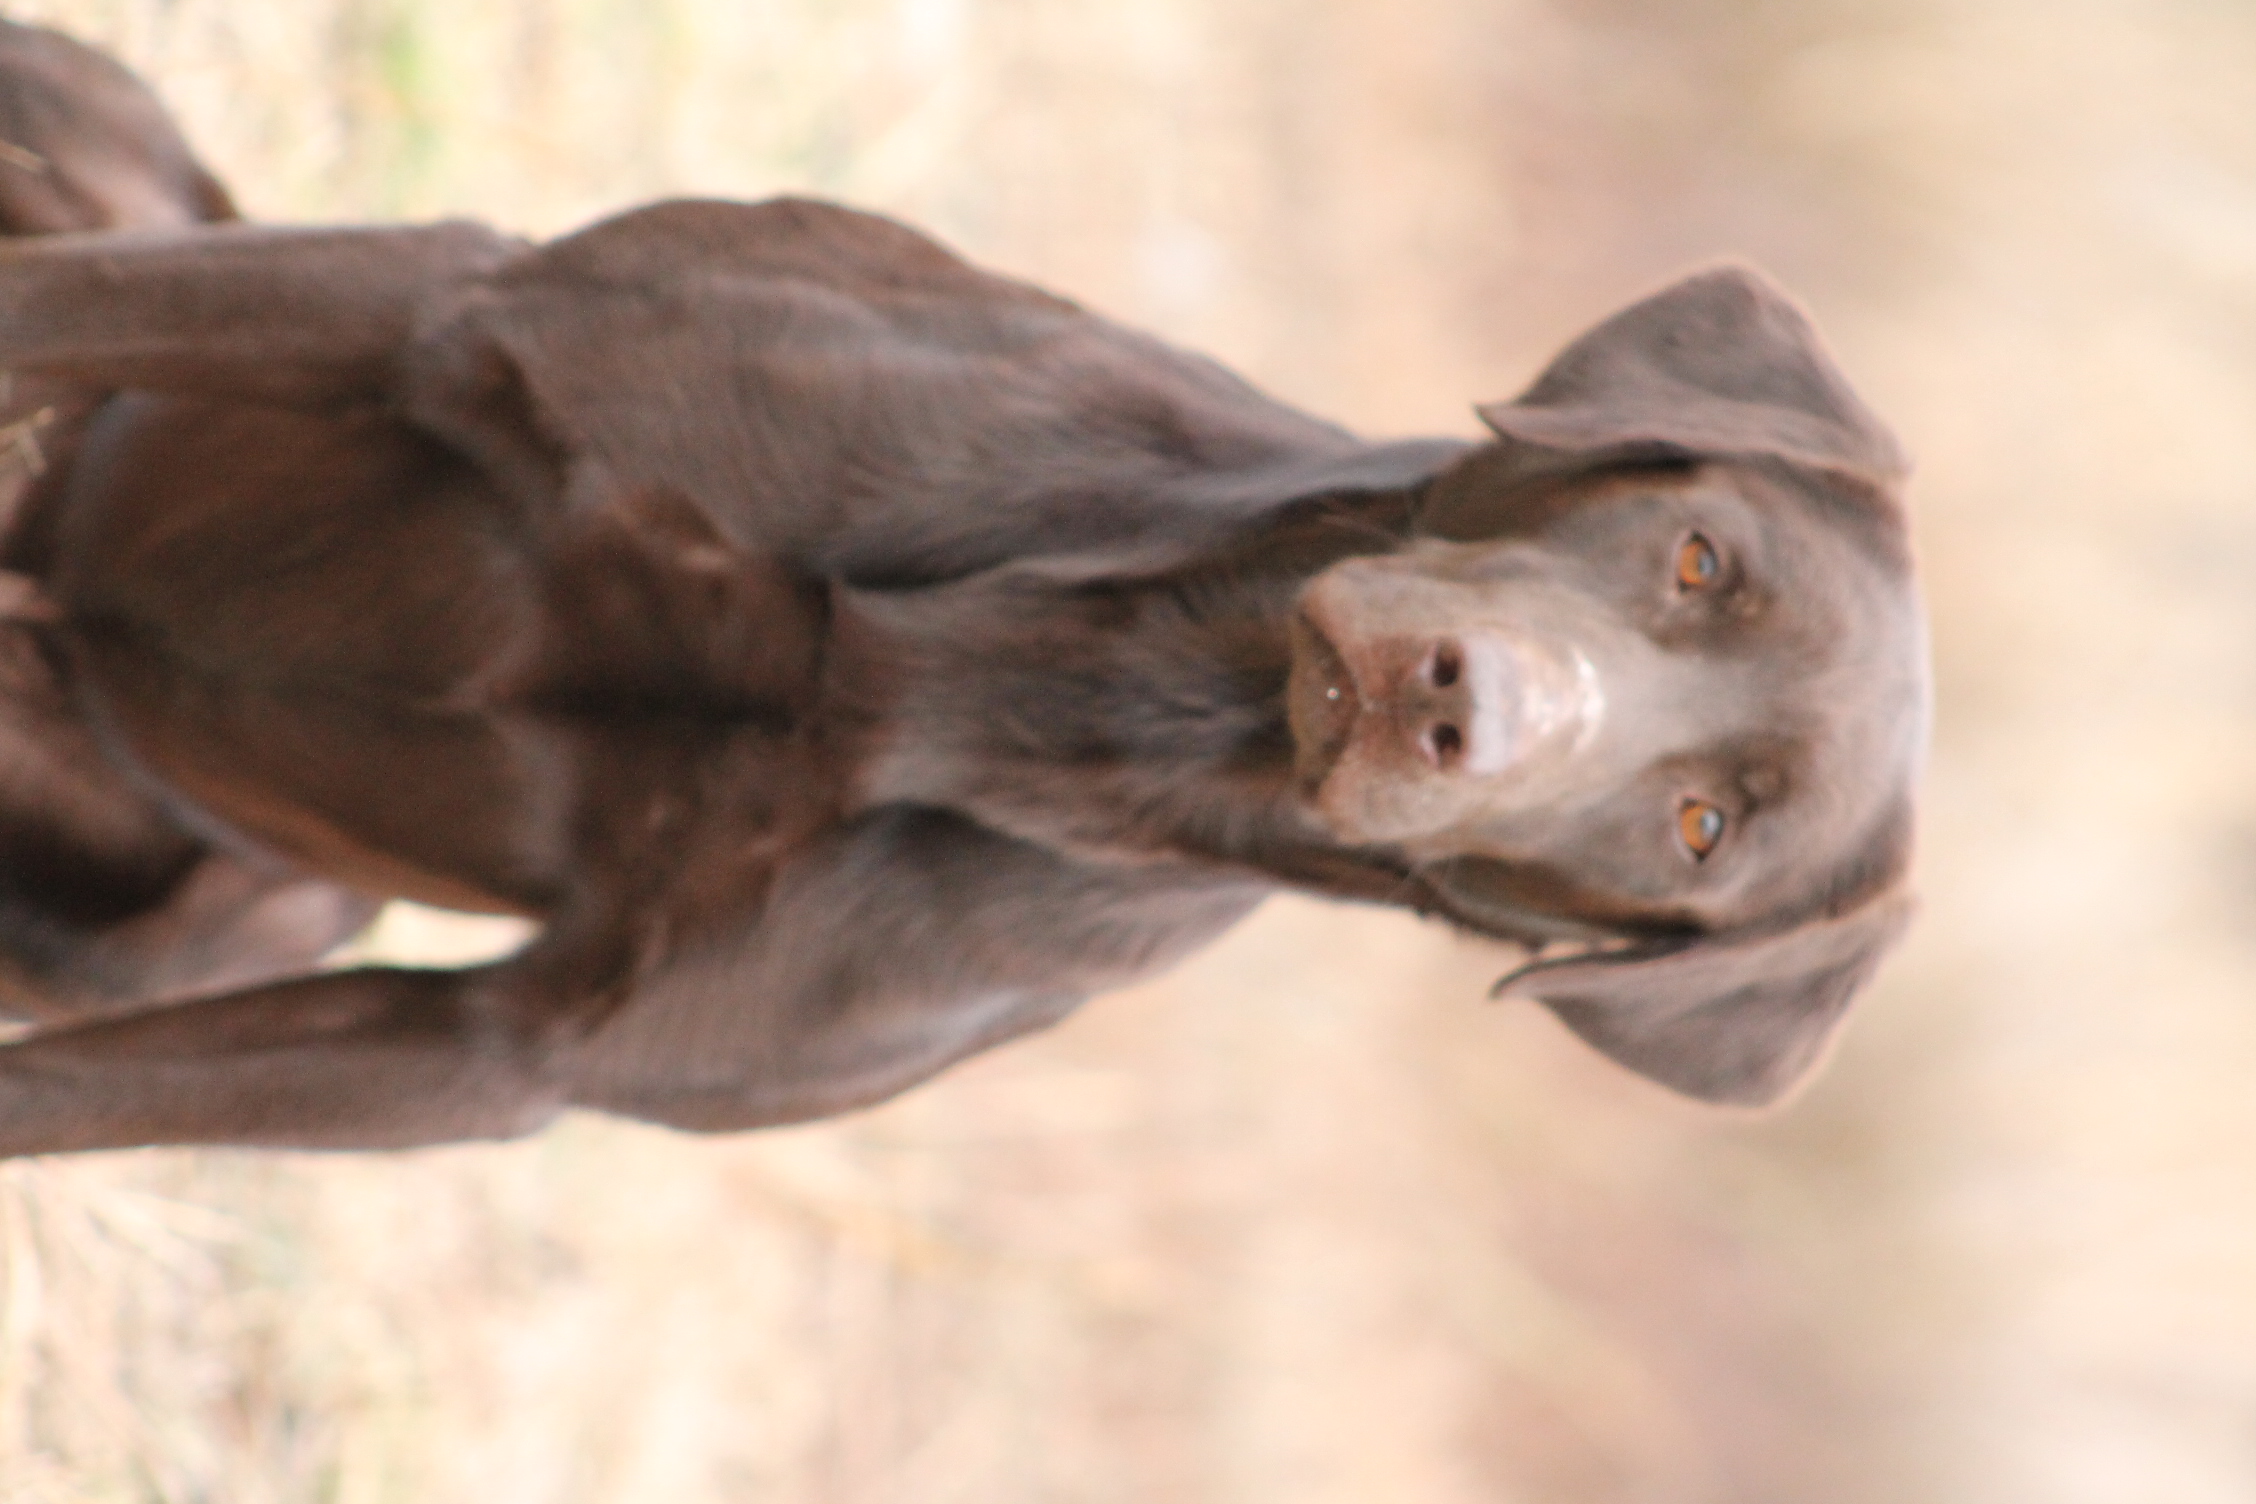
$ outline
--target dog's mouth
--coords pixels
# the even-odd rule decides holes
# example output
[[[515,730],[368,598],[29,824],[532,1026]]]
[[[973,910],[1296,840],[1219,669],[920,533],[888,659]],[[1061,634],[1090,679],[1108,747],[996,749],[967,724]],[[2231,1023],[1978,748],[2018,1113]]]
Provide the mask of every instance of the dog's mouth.
[[[1287,690],[1288,719],[1295,747],[1295,776],[1304,793],[1313,793],[1335,766],[1349,742],[1361,709],[1361,697],[1348,662],[1325,634],[1301,610],[1291,620],[1292,661]]]

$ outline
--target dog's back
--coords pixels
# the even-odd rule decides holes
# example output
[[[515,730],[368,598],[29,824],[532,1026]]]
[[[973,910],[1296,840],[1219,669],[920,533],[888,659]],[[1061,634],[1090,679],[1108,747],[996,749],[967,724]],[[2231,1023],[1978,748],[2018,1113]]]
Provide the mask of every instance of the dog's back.
[[[0,20],[0,224],[11,234],[48,233],[213,222],[237,217],[231,198],[215,177],[196,159],[159,101],[133,74],[112,60],[52,31]]]

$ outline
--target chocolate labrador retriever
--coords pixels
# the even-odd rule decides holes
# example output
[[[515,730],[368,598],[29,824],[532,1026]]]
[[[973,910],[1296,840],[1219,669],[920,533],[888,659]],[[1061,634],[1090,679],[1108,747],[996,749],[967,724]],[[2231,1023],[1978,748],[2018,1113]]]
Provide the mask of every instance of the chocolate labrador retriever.
[[[0,561],[0,984],[31,1027],[0,1049],[0,1152],[31,1153],[170,1141],[369,1148],[522,1133],[577,1105],[703,1130],[787,1123],[874,1102],[1184,955],[1280,887],[1410,907],[1530,951],[1504,982],[1626,1066],[1702,1099],[1759,1104],[1801,1076],[1905,919],[1912,793],[1926,726],[1925,650],[1892,444],[1781,293],[1737,267],[1697,273],[1584,334],[1518,399],[1481,408],[1492,440],[1371,443],[1276,403],[1218,367],[967,263],[898,223],[818,202],[664,202],[539,246],[468,224],[334,229],[248,227],[129,74],[50,32],[0,31],[0,356],[16,470]],[[522,954],[474,969],[318,969],[320,956],[392,895],[539,922]]]

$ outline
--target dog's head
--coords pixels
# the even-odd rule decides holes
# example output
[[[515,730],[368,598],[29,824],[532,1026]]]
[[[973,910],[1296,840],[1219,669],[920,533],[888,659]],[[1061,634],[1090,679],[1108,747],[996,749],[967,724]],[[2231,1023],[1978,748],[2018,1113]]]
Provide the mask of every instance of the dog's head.
[[[1581,1037],[1635,1070],[1710,1101],[1768,1102],[1801,1076],[1905,919],[1913,785],[1924,753],[1929,699],[1926,641],[1897,486],[1905,468],[1894,442],[1844,383],[1799,309],[1755,273],[1731,266],[1695,275],[1618,314],[1572,344],[1518,400],[1480,409],[1497,436],[1429,483],[1412,540],[1400,551],[1331,565],[1299,597],[1289,700],[1299,782],[1310,811],[1338,841],[1398,852],[1435,908],[1473,929],[1532,943],[1581,941],[1578,955],[1536,959],[1500,987],[1545,1002]]]

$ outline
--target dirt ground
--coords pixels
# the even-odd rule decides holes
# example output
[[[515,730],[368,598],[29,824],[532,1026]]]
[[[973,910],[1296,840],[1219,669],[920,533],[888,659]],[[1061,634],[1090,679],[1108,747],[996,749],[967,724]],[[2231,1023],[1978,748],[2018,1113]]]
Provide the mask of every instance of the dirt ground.
[[[0,1167],[0,1497],[29,1504],[1034,1503],[1513,1504],[2242,1504],[2256,1496],[2256,350],[2256,10],[2218,0],[12,0],[9,14],[68,25],[146,72],[253,214],[282,220],[472,215],[543,233],[654,195],[812,191],[900,214],[990,262],[1225,359],[1276,392],[1374,434],[1475,431],[1469,404],[1513,394],[1564,337],[1688,263],[1744,254],[1804,295],[1851,373],[1921,461],[1914,495],[1941,679],[1920,866],[1926,913],[1817,1086],[1784,1114],[1754,1119],[1689,1108],[1596,1063],[1537,1012],[1480,1001],[1505,956],[1399,916],[1280,899],[1196,963],[877,1111],[824,1127],[710,1141],[584,1118],[518,1144],[354,1158],[159,1151]],[[426,957],[498,937],[402,913],[377,943]]]

